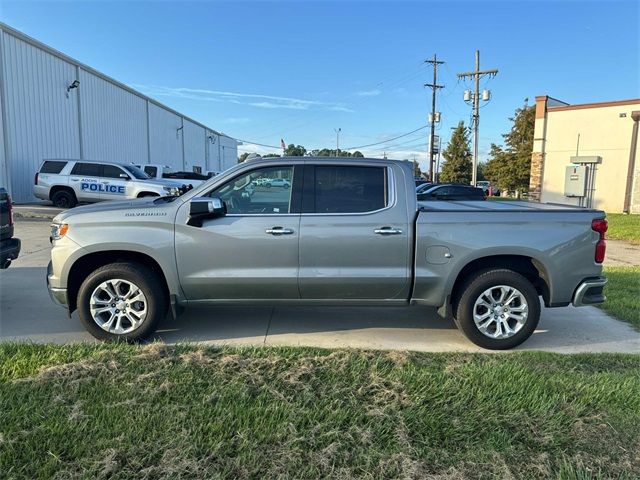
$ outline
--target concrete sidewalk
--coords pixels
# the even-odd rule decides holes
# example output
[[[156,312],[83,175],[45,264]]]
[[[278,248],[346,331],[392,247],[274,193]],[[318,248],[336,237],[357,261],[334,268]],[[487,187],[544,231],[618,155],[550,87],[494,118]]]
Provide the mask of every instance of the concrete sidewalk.
[[[212,344],[251,345],[298,345],[333,348],[395,349],[425,351],[483,351],[470,342],[448,321],[441,319],[433,309],[422,307],[216,307],[189,310],[176,321],[168,319],[163,322],[157,336],[160,340],[170,343],[190,341]],[[70,320],[65,311],[51,302],[45,287],[46,265],[49,261],[48,220],[20,220],[16,225],[16,234],[23,239],[23,252],[9,269],[0,272],[0,341],[10,340],[61,343],[95,341],[86,333],[75,313]],[[534,334],[519,350],[541,350],[566,353],[585,352],[640,352],[640,334],[627,324],[617,321],[594,307],[544,309],[539,327]]]

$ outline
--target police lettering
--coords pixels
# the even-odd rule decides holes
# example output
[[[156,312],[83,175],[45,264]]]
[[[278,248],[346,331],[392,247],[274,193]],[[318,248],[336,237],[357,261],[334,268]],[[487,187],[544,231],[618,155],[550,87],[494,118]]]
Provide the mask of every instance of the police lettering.
[[[125,186],[108,185],[95,183],[91,183],[81,182],[81,190],[85,191],[100,192],[120,194],[125,194]]]

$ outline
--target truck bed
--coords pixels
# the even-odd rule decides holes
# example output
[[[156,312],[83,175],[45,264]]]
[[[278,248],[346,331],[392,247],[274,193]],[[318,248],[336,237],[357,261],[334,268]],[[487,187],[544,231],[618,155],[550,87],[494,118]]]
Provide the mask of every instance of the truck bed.
[[[594,261],[595,245],[600,235],[591,228],[592,220],[606,217],[603,211],[573,206],[515,201],[430,201],[418,203],[418,212],[415,224],[416,245],[415,256],[415,283],[413,297],[431,305],[437,304],[452,286],[444,283],[442,278],[455,279],[459,271],[467,265],[484,257],[503,256],[506,269],[512,264],[524,261],[533,264],[548,284],[547,304],[553,306],[567,305],[571,300],[576,286],[586,278],[600,275],[603,267]]]
[[[418,202],[418,211],[425,212],[445,211],[452,212],[486,211],[499,212],[525,212],[529,213],[542,212],[565,212],[588,213],[596,213],[598,210],[576,206],[550,203],[538,203],[523,201],[430,201],[426,202]]]

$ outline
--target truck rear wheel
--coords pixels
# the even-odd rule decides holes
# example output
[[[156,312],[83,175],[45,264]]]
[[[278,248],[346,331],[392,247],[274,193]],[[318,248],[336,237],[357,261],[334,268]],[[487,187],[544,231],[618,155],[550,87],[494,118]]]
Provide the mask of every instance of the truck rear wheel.
[[[479,272],[471,277],[463,284],[460,297],[455,308],[457,326],[472,342],[481,347],[494,350],[509,349],[519,345],[531,336],[538,324],[540,316],[540,303],[538,294],[532,283],[519,273],[506,269],[491,269]]]
[[[54,205],[58,208],[74,208],[77,204],[77,200],[75,195],[72,190],[66,188],[55,191],[52,196],[51,199]]]
[[[168,309],[166,295],[156,274],[144,265],[133,263],[114,263],[98,268],[85,279],[78,292],[77,303],[79,316],[86,329],[95,337],[101,340],[134,342],[144,339],[154,332],[159,321],[165,317]]]

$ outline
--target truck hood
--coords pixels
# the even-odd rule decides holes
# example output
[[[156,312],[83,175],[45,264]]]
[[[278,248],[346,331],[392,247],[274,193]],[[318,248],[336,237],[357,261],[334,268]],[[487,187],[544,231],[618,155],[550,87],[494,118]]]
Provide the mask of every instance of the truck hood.
[[[153,209],[157,208],[161,205],[166,207],[167,203],[163,202],[159,205],[153,202],[160,197],[148,197],[139,199],[116,201],[106,201],[72,208],[58,214],[53,220],[54,223],[65,223],[74,216],[85,214],[96,214],[121,210],[129,210],[136,209],[137,211],[147,209]]]

